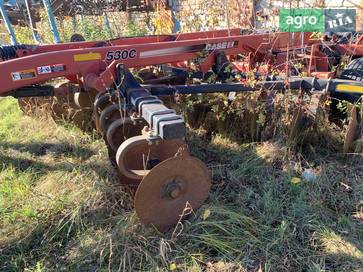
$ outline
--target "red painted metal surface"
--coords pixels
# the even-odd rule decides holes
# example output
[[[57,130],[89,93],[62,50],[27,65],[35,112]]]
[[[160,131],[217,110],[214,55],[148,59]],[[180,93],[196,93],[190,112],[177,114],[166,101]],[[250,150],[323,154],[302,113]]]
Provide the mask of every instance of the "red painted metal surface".
[[[227,30],[219,30],[200,32],[184,33],[176,34],[160,35],[156,35],[136,37],[123,37],[115,39],[103,41],[92,41],[80,42],[68,43],[45,45],[35,45],[30,49],[21,50],[17,50],[18,57],[50,52],[68,50],[73,49],[92,48],[97,47],[116,46],[137,44],[154,43],[171,41],[175,41],[197,39],[206,39],[211,38],[224,37],[229,35],[234,36],[240,34],[242,30],[238,28]]]
[[[241,54],[248,55],[256,61],[263,61],[268,54],[283,52],[290,49],[312,44],[313,40],[309,40],[310,33],[305,34],[304,39],[299,38],[291,39],[291,33],[279,33],[239,35],[240,30],[236,29],[231,32],[233,36],[228,36],[228,30],[183,34],[120,39],[110,42],[111,46],[106,43],[103,47],[95,47],[96,43],[85,42],[69,44],[42,46],[38,47],[33,51],[33,55],[25,56],[0,63],[0,72],[2,79],[0,90],[0,95],[4,96],[10,91],[23,87],[40,84],[58,77],[76,78],[87,89],[95,89],[99,91],[103,91],[114,83],[116,64],[121,63],[130,68],[135,68],[163,64],[168,64],[189,61],[199,57],[201,52],[212,54],[217,51],[222,51],[228,56],[232,57]],[[204,72],[214,64],[214,58],[208,58],[206,62],[202,64]],[[169,41],[172,36],[174,41]]]

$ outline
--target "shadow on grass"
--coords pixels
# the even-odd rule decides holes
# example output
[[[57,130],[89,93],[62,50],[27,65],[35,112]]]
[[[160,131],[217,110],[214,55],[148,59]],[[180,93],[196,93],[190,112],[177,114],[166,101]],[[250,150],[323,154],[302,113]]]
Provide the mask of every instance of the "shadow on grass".
[[[26,226],[20,222],[14,222],[19,228],[13,239],[0,239],[7,242],[0,244],[0,271],[21,271],[28,268],[36,268],[39,263],[45,265],[54,272],[71,266],[77,271],[74,267],[78,267],[78,260],[82,271],[87,267],[86,271],[93,271],[98,266],[99,256],[91,253],[96,250],[89,245],[81,245],[80,240],[88,233],[91,239],[95,238],[93,232],[101,231],[107,235],[110,229],[117,224],[115,217],[132,211],[133,201],[129,199],[133,193],[132,188],[121,187],[117,177],[116,171],[103,163],[88,162],[81,166],[72,164],[60,163],[53,165],[33,161],[28,159],[14,158],[8,156],[0,155],[0,161],[15,168],[18,172],[27,171],[31,166],[32,171],[43,174],[55,171],[70,172],[78,167],[79,175],[87,175],[92,171],[96,173],[93,188],[97,193],[86,198],[76,205],[70,202],[63,203],[63,210],[51,213],[34,220]],[[73,247],[80,247],[81,257],[67,256]],[[92,254],[92,261],[88,260]],[[97,198],[90,199],[93,196]]]
[[[79,163],[54,163],[56,164],[47,163],[25,158],[18,158],[0,154],[0,162],[2,163],[2,167],[6,168],[9,167],[14,168],[17,173],[21,173],[26,171],[30,171],[37,174],[39,176],[46,175],[50,172],[55,172],[59,171],[64,172],[68,172],[70,173],[77,169],[81,171],[81,173],[86,170],[92,170],[98,174],[100,180],[104,179],[104,180],[108,179],[110,175],[116,176],[115,171],[108,173],[109,168],[105,167],[104,163],[91,162],[83,164]]]
[[[244,215],[256,221],[256,228],[250,231],[251,237],[256,236],[258,242],[254,244],[251,239],[252,247],[246,247],[231,243],[231,247],[240,252],[248,252],[252,254],[246,258],[250,260],[261,258],[271,265],[272,271],[304,271],[311,270],[313,264],[324,260],[326,269],[334,268],[338,271],[358,271],[363,265],[363,235],[362,222],[354,222],[351,215],[358,210],[358,204],[363,200],[363,192],[361,184],[363,177],[362,160],[358,164],[342,159],[340,155],[332,154],[327,158],[316,152],[314,156],[305,157],[299,153],[294,155],[281,143],[275,148],[266,150],[257,144],[248,144],[231,148],[212,143],[207,145],[198,141],[192,150],[194,154],[210,164],[214,177],[214,184],[210,204],[212,208],[217,202],[221,206],[234,208]],[[322,228],[326,228],[335,233],[341,234],[342,248],[346,244],[351,244],[359,253],[339,252],[333,253],[317,250],[312,243],[313,235]],[[290,183],[293,177],[300,177],[301,173],[298,169],[309,168],[309,166],[321,170],[316,181],[308,182],[303,180],[298,184]],[[219,241],[239,241],[237,236],[243,237],[250,230],[246,228],[239,233],[234,231],[235,235],[230,235],[228,231],[219,233]],[[202,230],[204,239],[215,238],[215,229],[212,225]],[[218,221],[219,228],[227,230],[234,229]],[[223,257],[227,262],[239,257],[231,255],[227,258]],[[208,245],[218,253],[219,249],[212,245]],[[186,234],[187,240],[196,236]],[[342,217],[348,218],[346,223]],[[242,224],[236,220],[235,224]],[[253,271],[259,267],[253,267]]]
[[[91,157],[95,153],[91,150],[77,145],[73,145],[66,142],[56,143],[50,143],[38,142],[23,144],[16,143],[0,142],[0,148],[16,150],[22,152],[27,152],[35,156],[44,156],[48,154],[57,157],[63,156],[68,157],[72,157],[82,159],[87,159]]]

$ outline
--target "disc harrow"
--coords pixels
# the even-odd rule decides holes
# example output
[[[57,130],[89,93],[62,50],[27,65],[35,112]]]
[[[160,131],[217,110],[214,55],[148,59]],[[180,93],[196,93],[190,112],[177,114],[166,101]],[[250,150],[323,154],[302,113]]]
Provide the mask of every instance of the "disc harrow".
[[[349,101],[356,102],[363,93],[363,82],[347,79],[339,79],[330,69],[331,55],[324,55],[326,43],[311,39],[309,33],[275,33],[249,34],[238,29],[194,33],[127,38],[98,42],[82,42],[63,44],[12,48],[11,54],[0,62],[0,72],[3,81],[0,87],[0,95],[17,97],[24,113],[31,114],[42,104],[47,104],[54,120],[70,120],[83,129],[94,129],[102,135],[109,152],[110,161],[115,167],[121,183],[137,188],[134,203],[136,212],[142,223],[153,226],[162,231],[174,226],[182,219],[185,209],[198,209],[207,198],[211,187],[211,175],[206,165],[192,155],[188,147],[186,125],[184,119],[174,108],[176,102],[183,103],[185,95],[199,95],[211,93],[226,94],[232,102],[236,93],[255,92],[259,94],[251,103],[253,109],[260,101],[266,101],[265,112],[272,112],[274,94],[295,91],[301,93],[292,122],[290,134],[291,141],[312,123],[327,96],[334,98],[344,93]],[[359,109],[354,106],[344,148],[348,153],[353,143],[362,133]],[[352,44],[329,44],[331,50],[357,58],[363,55],[363,46],[359,42]],[[293,56],[306,65],[304,72],[308,76],[277,76],[272,73],[279,69],[283,73],[292,74],[296,69],[285,64],[286,59]],[[251,137],[257,138],[256,125],[258,117],[254,112],[249,115]],[[62,77],[66,83],[48,85],[48,81]],[[247,82],[252,73],[254,84]],[[309,97],[309,104],[304,99],[305,95]]]

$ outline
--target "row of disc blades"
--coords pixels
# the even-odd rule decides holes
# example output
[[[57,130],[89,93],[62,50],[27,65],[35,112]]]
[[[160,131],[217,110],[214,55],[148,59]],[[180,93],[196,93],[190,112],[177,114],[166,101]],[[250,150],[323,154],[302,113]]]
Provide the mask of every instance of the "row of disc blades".
[[[84,130],[95,129],[101,134],[107,146],[110,160],[117,171],[120,183],[128,185],[136,189],[134,204],[136,212],[142,223],[156,227],[160,231],[164,231],[178,223],[184,210],[190,208],[196,210],[201,206],[208,196],[211,185],[211,179],[208,169],[205,164],[190,155],[185,141],[181,139],[169,140],[148,141],[144,128],[147,127],[147,123],[126,107],[122,98],[117,92],[111,93],[80,93],[55,96],[51,98],[29,98],[19,99],[19,105],[24,112],[29,115],[35,115],[44,114],[44,111],[50,112],[54,120],[64,120],[71,121]]]
[[[141,221],[147,225],[153,225],[162,232],[178,222],[183,211],[187,207],[197,209],[201,206],[208,196],[211,184],[211,178],[207,167],[199,160],[189,155],[188,149],[184,140],[179,139],[171,140],[161,140],[150,143],[143,131],[147,124],[143,119],[133,116],[127,108],[118,94],[103,93],[97,96],[94,103],[94,117],[97,130],[102,134],[109,151],[110,160],[116,168],[121,182],[137,187],[134,201],[135,209]]]
[[[168,140],[148,141],[146,134],[148,124],[129,108],[128,109],[121,96],[117,92],[107,93],[79,93],[55,96],[50,98],[29,98],[19,99],[19,105],[24,112],[29,115],[42,114],[49,111],[55,120],[68,120],[73,122],[79,127],[86,130],[95,129],[101,134],[107,146],[110,160],[118,174],[120,183],[129,185],[136,189],[134,204],[138,216],[143,224],[155,226],[159,231],[164,231],[178,223],[185,210],[191,207],[195,210],[201,206],[208,196],[211,185],[211,179],[208,169],[205,164],[190,155],[185,141],[180,139]],[[356,136],[357,132],[363,122],[358,117],[357,110],[354,106],[352,114],[353,117],[349,125],[344,148],[348,151]],[[296,112],[291,130],[291,137],[297,132],[303,116],[300,110]]]

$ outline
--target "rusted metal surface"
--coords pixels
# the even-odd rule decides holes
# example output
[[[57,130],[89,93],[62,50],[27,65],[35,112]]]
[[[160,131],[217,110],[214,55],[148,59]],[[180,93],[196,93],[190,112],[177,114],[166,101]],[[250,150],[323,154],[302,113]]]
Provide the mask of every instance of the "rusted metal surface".
[[[171,158],[161,163],[151,170],[149,174],[143,179],[138,188],[135,197],[135,208],[138,216],[143,224],[156,227],[159,231],[164,231],[177,224],[184,210],[192,208],[194,210],[198,209],[204,202],[207,198],[211,187],[211,179],[209,171],[205,164],[195,158],[185,155]]]
[[[110,125],[115,121],[122,118],[122,117],[126,116],[126,114],[123,110],[121,105],[117,104],[113,104],[106,107],[102,112],[99,119],[100,128],[103,133],[107,133],[107,131]]]
[[[66,120],[70,120],[71,112],[70,114],[70,109],[72,106],[75,107],[73,100],[73,97],[70,95],[58,95],[53,97],[51,107],[52,112],[51,113],[52,115],[55,120],[62,120],[62,119]]]
[[[163,161],[176,155],[179,150],[186,147],[185,141],[180,139],[172,140],[162,140],[151,143],[148,141],[146,135],[142,135],[134,137],[128,139],[122,143],[117,152],[116,157],[117,164],[121,173],[125,176],[131,179],[141,179],[147,175],[153,167]]]
[[[95,98],[98,92],[93,91],[89,91],[87,92],[78,92],[74,94],[74,101],[77,106],[82,109],[92,109],[94,104]]]
[[[100,125],[100,115],[101,113],[106,107],[116,103],[117,101],[117,99],[114,95],[115,99],[108,93],[106,92],[100,92],[96,95],[93,107],[93,113],[94,117],[95,125],[97,131],[102,133],[102,131]]]
[[[345,137],[345,139],[343,149],[343,153],[348,153],[352,151],[354,141],[356,141],[361,135],[361,120],[359,112],[358,107],[354,106],[351,112],[351,116],[350,120]]]
[[[116,152],[121,144],[126,140],[129,138],[137,136],[142,134],[141,133],[142,129],[146,126],[145,122],[141,120],[135,121],[128,117],[120,119],[119,119],[113,122],[109,127],[106,134],[107,142],[111,149]]]
[[[92,131],[94,127],[94,123],[92,117],[92,110],[88,109],[78,109],[72,114],[71,121],[79,128],[84,131]]]
[[[296,140],[299,135],[304,131],[313,126],[319,113],[319,109],[321,109],[323,102],[326,98],[325,94],[321,92],[315,92],[310,97],[310,101],[306,103],[307,102],[302,102],[295,110],[294,108],[292,120],[290,127],[289,140],[290,144],[291,143]]]
[[[74,95],[73,95],[71,90],[72,88],[72,84],[66,83],[63,82],[56,85],[57,88],[64,88],[69,91],[68,92],[63,94],[58,94],[52,97],[51,106],[51,114],[53,118],[57,121],[58,120],[70,120],[74,110],[78,108],[74,101]]]
[[[137,180],[128,178],[126,177],[116,168],[117,176],[119,180],[120,184],[125,185],[129,187],[130,187],[135,190],[139,185],[141,181],[142,180]]]
[[[34,116],[42,110],[44,110],[48,109],[50,104],[49,105],[50,100],[45,98],[31,97],[29,98],[19,98],[18,101],[19,106],[23,113],[29,116]]]
[[[52,97],[50,102],[51,108],[51,115],[55,121],[61,121],[63,120],[70,121],[76,126],[81,129],[85,131],[91,131],[94,127],[94,123],[92,117],[92,109],[88,108],[80,108],[74,101],[73,95],[67,94],[63,95],[59,95]]]

